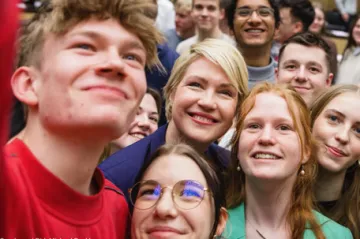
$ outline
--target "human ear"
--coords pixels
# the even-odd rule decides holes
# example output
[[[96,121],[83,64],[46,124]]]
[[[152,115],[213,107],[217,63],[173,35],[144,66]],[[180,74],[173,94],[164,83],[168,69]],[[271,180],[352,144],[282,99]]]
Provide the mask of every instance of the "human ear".
[[[216,231],[216,235],[220,235],[224,232],[228,218],[228,213],[227,211],[223,206],[220,210],[219,222],[218,223]]]
[[[277,66],[275,69],[275,81],[278,85],[279,81],[279,71]]]
[[[333,73],[329,73],[328,78],[326,80],[326,86],[329,87],[330,87],[334,76]]]
[[[37,88],[38,80],[37,82],[37,77],[38,73],[36,69],[32,67],[22,66],[24,67],[19,67],[13,74],[11,80],[11,86],[15,97],[25,104],[29,106],[36,106],[38,103]]]

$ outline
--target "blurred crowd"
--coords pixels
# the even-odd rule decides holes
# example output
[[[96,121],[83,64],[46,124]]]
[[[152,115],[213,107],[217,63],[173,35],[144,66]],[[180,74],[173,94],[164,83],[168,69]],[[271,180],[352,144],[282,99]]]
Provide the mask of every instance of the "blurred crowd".
[[[0,165],[0,238],[61,238],[95,239],[99,238],[164,239],[188,238],[193,239],[225,238],[268,239],[360,239],[360,27],[359,0],[335,0],[336,9],[325,9],[324,1],[294,0],[25,0],[1,0],[0,5],[0,60],[3,69],[0,74],[1,88],[0,120],[3,151]],[[339,41],[346,42],[345,47],[339,47]]]

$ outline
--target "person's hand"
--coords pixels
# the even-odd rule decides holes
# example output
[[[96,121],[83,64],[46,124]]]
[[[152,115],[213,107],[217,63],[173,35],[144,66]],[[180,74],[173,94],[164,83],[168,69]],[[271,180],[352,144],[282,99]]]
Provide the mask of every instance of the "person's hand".
[[[345,22],[348,22],[349,18],[349,14],[345,13],[343,15],[342,13],[342,17]]]

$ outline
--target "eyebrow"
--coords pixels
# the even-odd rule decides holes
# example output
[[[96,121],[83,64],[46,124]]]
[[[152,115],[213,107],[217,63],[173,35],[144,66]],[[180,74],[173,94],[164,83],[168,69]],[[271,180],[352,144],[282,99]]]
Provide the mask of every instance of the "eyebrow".
[[[240,6],[236,8],[239,9],[243,8],[248,9],[252,8],[252,7],[248,5],[243,5],[245,6]],[[256,8],[271,8],[271,7],[263,5],[258,5],[260,6],[256,6]]]
[[[345,115],[339,111],[335,109],[328,109],[323,113],[335,113],[343,117],[344,119],[345,117]]]
[[[187,79],[187,80],[191,79],[195,79],[194,78],[199,80],[205,83],[208,83],[208,80],[206,78],[196,75],[190,75]],[[231,83],[221,83],[220,86],[221,87],[223,88],[228,87],[234,88],[236,91],[236,87]]]
[[[76,31],[69,34],[68,37],[81,36],[82,36],[95,39],[96,40],[106,40],[106,37],[94,31],[90,30],[85,30],[81,31]],[[144,51],[146,51],[143,45],[138,41],[129,41],[125,40],[122,44],[124,48],[136,49],[140,49]],[[124,47],[125,44],[126,47]]]
[[[154,114],[158,115],[160,114],[156,111],[152,111],[151,113],[150,111],[150,114]],[[143,107],[139,106],[139,109],[142,110],[143,110]]]

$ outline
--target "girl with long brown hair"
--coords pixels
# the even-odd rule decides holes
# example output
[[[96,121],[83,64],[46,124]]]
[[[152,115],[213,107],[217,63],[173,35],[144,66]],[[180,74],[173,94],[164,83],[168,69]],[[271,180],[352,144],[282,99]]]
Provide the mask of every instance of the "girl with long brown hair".
[[[311,134],[309,113],[306,105],[302,98],[295,91],[284,85],[274,85],[267,83],[263,83],[254,87],[242,105],[239,118],[236,124],[236,133],[232,141],[232,164],[230,168],[227,192],[227,206],[229,210],[230,221],[227,226],[227,231],[230,235],[229,239],[236,238],[257,238],[261,239],[278,238],[298,239],[303,238],[329,239],[352,238],[350,231],[332,220],[313,210],[313,185],[317,169],[316,164],[317,148]]]
[[[312,128],[313,134],[318,141],[321,148],[318,155],[319,171],[315,188],[315,195],[318,202],[320,211],[332,219],[349,228],[352,232],[355,239],[359,239],[360,237],[360,151],[360,87],[353,85],[340,85],[328,89],[315,100],[311,108]]]

